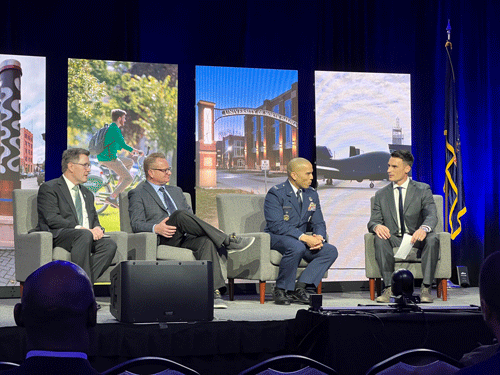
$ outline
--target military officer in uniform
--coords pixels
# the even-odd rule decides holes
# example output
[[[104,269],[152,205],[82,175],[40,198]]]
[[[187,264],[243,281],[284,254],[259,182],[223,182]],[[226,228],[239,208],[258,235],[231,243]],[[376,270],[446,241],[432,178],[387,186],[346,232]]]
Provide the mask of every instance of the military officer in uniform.
[[[270,188],[266,196],[264,210],[266,221],[265,231],[271,235],[271,248],[280,252],[282,256],[279,272],[273,297],[276,304],[285,305],[295,302],[309,304],[309,296],[306,287],[317,287],[325,273],[334,262],[338,255],[336,247],[326,242],[326,226],[322,213],[318,194],[315,189],[310,187],[313,179],[313,168],[311,163],[303,158],[293,158],[287,166],[288,181]],[[296,282],[297,267],[302,259],[306,260],[309,264]]]

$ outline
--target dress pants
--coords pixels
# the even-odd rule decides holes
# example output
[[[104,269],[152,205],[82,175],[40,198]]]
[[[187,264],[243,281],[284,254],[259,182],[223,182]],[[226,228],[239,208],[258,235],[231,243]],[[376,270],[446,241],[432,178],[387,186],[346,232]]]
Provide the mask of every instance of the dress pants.
[[[200,219],[188,211],[184,210],[176,210],[165,224],[177,227],[176,233],[170,238],[158,236],[160,245],[166,245],[187,248],[193,251],[194,255],[197,260],[207,260],[212,261],[214,289],[219,289],[225,287],[225,281],[223,277],[219,258],[226,255],[219,255],[218,249],[222,247],[227,235],[218,229]]]
[[[292,237],[284,235],[277,235],[271,234],[271,248],[278,251],[283,255],[280,264],[278,277],[276,281],[276,287],[284,290],[293,291],[295,288],[295,284],[297,269],[302,259],[306,260],[309,263],[306,268],[302,273],[298,280],[307,284],[319,285],[324,274],[330,267],[338,257],[338,252],[335,246],[325,242],[320,250],[309,250],[306,244]]]
[[[375,257],[382,275],[386,287],[390,286],[392,282],[392,274],[394,271],[395,261],[393,247],[399,247],[403,238],[392,235],[388,240],[382,239],[375,235]],[[412,246],[418,248],[421,253],[423,283],[427,285],[431,285],[433,281],[437,263],[439,256],[439,240],[437,236],[434,232],[429,232],[423,241],[418,241]]]
[[[85,229],[72,229],[66,228],[61,230],[58,236],[53,239],[53,247],[62,247],[71,253],[71,261],[81,267],[87,274],[93,283],[104,273],[111,264],[116,252],[117,246],[115,242],[109,238],[101,238],[100,240],[94,241],[92,232]]]

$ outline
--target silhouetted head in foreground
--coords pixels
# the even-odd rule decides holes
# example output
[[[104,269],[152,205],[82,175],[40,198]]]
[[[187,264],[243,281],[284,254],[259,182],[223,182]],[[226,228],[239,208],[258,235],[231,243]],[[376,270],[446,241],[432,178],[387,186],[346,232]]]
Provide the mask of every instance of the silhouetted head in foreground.
[[[485,321],[499,341],[500,339],[500,275],[499,271],[500,267],[500,252],[498,251],[487,257],[482,266],[480,274],[479,287],[482,313]]]
[[[26,328],[28,340],[28,350],[68,351],[79,352],[87,352],[89,345],[89,328],[96,326],[97,306],[91,283],[85,272],[76,264],[65,261],[53,261],[37,269],[25,281],[21,303],[16,304],[14,311],[14,317],[17,325]]]

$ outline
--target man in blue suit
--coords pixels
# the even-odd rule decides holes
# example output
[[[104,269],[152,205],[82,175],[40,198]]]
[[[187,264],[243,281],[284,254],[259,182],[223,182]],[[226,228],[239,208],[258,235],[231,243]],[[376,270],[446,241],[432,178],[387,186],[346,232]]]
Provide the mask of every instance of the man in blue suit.
[[[265,230],[271,237],[271,248],[280,252],[282,256],[279,272],[273,297],[276,304],[288,305],[292,302],[309,304],[309,296],[305,287],[318,286],[324,274],[334,262],[338,255],[336,247],[326,242],[326,227],[322,213],[318,194],[315,189],[310,187],[313,179],[313,166],[308,160],[301,158],[293,158],[287,166],[288,181],[271,188],[267,194],[264,207],[264,212],[267,224]],[[303,258],[309,263],[297,282],[295,282],[298,265]]]

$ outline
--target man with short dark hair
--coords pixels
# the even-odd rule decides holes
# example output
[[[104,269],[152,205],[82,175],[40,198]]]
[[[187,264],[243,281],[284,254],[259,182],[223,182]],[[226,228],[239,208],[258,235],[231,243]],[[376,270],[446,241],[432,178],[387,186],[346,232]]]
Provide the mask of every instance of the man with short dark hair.
[[[218,248],[224,247],[228,250],[243,250],[249,247],[254,241],[255,237],[239,237],[234,234],[228,235],[195,216],[187,202],[181,188],[169,185],[171,169],[163,153],[152,153],[144,161],[144,171],[147,180],[143,182],[128,193],[129,203],[129,213],[132,230],[136,232],[152,232],[158,234],[158,244],[174,246],[191,249],[196,259],[212,261],[213,271],[214,297],[214,308],[227,308],[221,297],[219,289],[226,288],[219,260]]]
[[[83,185],[87,180],[90,170],[89,151],[81,148],[65,149],[62,158],[62,176],[44,183],[40,186],[37,197],[38,223],[35,231],[48,231],[53,234],[53,247],[62,247],[71,253],[71,261],[81,266],[90,278],[93,283],[103,274],[110,265],[115,254],[117,246],[115,242],[109,238],[105,238],[104,229],[100,225],[99,219],[94,206],[94,194]]]
[[[317,191],[310,186],[313,179],[313,165],[305,158],[294,158],[287,165],[288,181],[271,188],[266,195],[264,209],[266,224],[265,231],[271,235],[271,248],[278,251],[282,254],[278,276],[273,294],[274,303],[281,305],[288,305],[292,302],[309,304],[309,294],[306,290],[307,287],[317,287],[325,273],[335,261],[338,255],[336,247],[326,242],[326,228]],[[297,268],[303,258],[309,263],[296,283]]]
[[[493,333],[497,340],[500,341],[500,252],[497,251],[487,257],[482,266],[479,281],[479,289],[481,308],[484,320]],[[469,375],[496,374],[500,373],[500,348],[494,355],[484,361],[465,368],[457,372],[457,375]]]
[[[411,170],[414,159],[412,154],[405,150],[397,150],[392,153],[388,163],[388,176],[391,183],[375,193],[370,220],[367,225],[369,232],[375,233],[375,256],[385,284],[385,289],[382,295],[377,298],[377,302],[388,303],[392,294],[391,279],[395,264],[393,248],[400,246],[405,233],[412,235],[410,243],[421,251],[423,280],[421,292],[421,302],[428,303],[433,302],[430,290],[434,275],[438,258],[439,246],[439,240],[434,231],[438,221],[437,210],[429,184],[414,181],[408,177]]]
[[[50,374],[99,374],[91,365],[86,358],[90,343],[90,329],[96,325],[97,313],[97,307],[91,283],[88,277],[80,267],[70,262],[62,261],[53,261],[42,266],[32,273],[25,281],[21,303],[16,304],[14,308],[14,317],[17,325],[26,329],[28,353],[25,360],[19,367],[1,373],[8,375],[33,374],[41,375]]]
[[[104,140],[104,149],[97,157],[99,163],[115,172],[119,177],[119,182],[115,189],[110,196],[106,198],[105,203],[112,205],[114,207],[118,207],[117,199],[120,193],[124,191],[132,182],[134,178],[129,174],[134,162],[131,158],[117,156],[117,153],[123,149],[132,153],[132,155],[139,155],[143,153],[141,150],[135,149],[127,144],[124,139],[121,129],[125,124],[127,112],[121,109],[113,109],[111,112],[112,123],[110,124]]]

